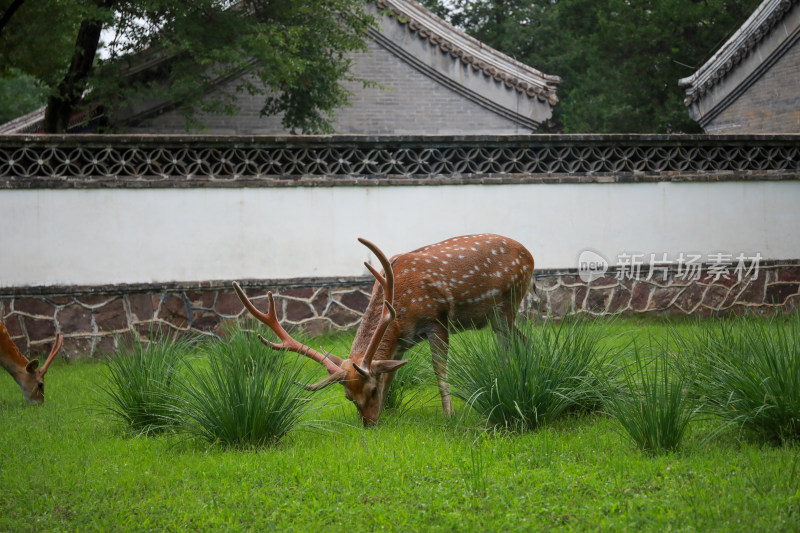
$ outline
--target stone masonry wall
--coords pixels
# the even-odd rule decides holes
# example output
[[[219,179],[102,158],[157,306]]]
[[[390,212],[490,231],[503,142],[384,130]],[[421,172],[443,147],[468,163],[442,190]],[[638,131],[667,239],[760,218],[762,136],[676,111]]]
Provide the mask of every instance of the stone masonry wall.
[[[102,356],[115,348],[120,338],[132,333],[144,337],[155,327],[187,333],[220,334],[225,322],[244,318],[248,316],[229,283],[205,283],[184,287],[113,287],[77,290],[71,288],[29,289],[27,294],[0,294],[0,316],[21,350],[34,356],[47,351],[59,331],[65,338],[62,354],[67,357]],[[669,314],[707,316],[716,314],[794,312],[800,309],[800,262],[764,264],[756,274],[740,280],[733,276],[719,278],[706,271],[696,280],[683,280],[671,272],[654,274],[648,281],[646,272],[637,279],[619,279],[613,270],[589,283],[582,281],[577,272],[538,272],[535,282],[537,290],[526,298],[522,309],[528,316],[547,315],[558,318],[580,312],[592,315],[619,314]],[[313,334],[335,329],[355,329],[369,301],[372,283],[369,279],[334,280],[326,284],[317,280],[249,283],[244,288],[259,309],[267,311],[267,287],[273,291],[279,319],[288,330],[301,328]]]
[[[220,334],[225,322],[248,316],[230,283],[206,283],[184,288],[99,287],[95,289],[49,289],[36,291],[32,294],[0,295],[0,316],[19,348],[34,355],[48,351],[57,331],[64,335],[63,354],[67,357],[98,356],[113,350],[121,337],[133,333],[145,338],[154,329],[203,334]],[[288,330],[301,328],[311,334],[318,334],[333,329],[347,329],[356,327],[369,300],[372,283],[355,280],[351,283],[319,286],[310,280],[305,286],[292,285],[281,287],[271,286],[279,319]],[[245,286],[246,292],[257,307],[265,312],[268,308],[267,290]]]

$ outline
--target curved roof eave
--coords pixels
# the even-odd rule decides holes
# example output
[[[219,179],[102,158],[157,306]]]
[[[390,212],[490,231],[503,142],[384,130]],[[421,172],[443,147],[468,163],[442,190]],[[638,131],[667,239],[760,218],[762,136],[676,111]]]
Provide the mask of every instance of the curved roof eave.
[[[405,26],[422,40],[427,40],[429,45],[438,48],[442,54],[448,54],[465,64],[526,96],[547,102],[552,108],[558,101],[555,88],[563,82],[559,76],[549,75],[516,60],[486,45],[446,22],[413,0],[376,0],[377,8],[387,12],[400,24]]]
[[[800,0],[764,0],[741,26],[718,50],[715,54],[692,75],[679,80],[679,86],[686,90],[685,105],[690,106],[699,100],[725,77],[732,70],[755,49],[762,40],[773,31],[791,10],[798,4]]]

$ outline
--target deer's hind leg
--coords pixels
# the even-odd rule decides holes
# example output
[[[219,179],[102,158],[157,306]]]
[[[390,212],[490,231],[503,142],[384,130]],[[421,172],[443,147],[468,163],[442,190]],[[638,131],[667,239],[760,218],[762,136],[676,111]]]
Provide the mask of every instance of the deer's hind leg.
[[[499,344],[504,349],[508,349],[513,336],[519,339],[524,339],[525,335],[515,326],[515,322],[518,311],[518,305],[515,298],[509,298],[498,304],[490,317],[490,322]]]
[[[438,323],[427,335],[432,354],[432,361],[442,402],[442,409],[444,414],[448,415],[452,414],[452,408],[450,391],[450,387],[447,378],[447,359],[449,344],[449,333],[448,328]]]

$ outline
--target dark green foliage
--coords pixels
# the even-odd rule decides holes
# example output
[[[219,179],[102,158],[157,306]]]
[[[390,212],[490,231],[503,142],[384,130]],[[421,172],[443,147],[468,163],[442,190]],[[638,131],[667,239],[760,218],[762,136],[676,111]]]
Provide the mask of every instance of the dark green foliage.
[[[285,2],[201,0],[141,0],[125,2],[110,0],[46,0],[26,2],[10,21],[0,40],[0,72],[13,66],[38,79],[51,90],[47,117],[57,112],[63,122],[71,116],[84,89],[91,86],[91,95],[83,105],[103,105],[113,125],[114,117],[149,99],[175,102],[186,119],[187,128],[196,129],[202,126],[196,118],[197,111],[235,113],[237,92],[264,95],[263,114],[284,113],[283,126],[308,133],[329,131],[332,111],[346,103],[349,94],[340,82],[348,79],[349,53],[364,49],[367,30],[375,22],[359,0],[294,0]],[[99,38],[98,25],[104,29],[108,40],[103,59],[93,57]],[[220,88],[220,83],[245,71],[250,72],[228,91],[208,92]],[[88,61],[80,60],[88,53]]]
[[[6,78],[0,77],[0,124],[7,122],[41,107],[45,102],[48,90],[36,78],[22,73],[15,69],[8,72]]]
[[[767,318],[751,317],[737,318],[710,323],[704,322],[687,337],[683,344],[686,354],[683,360],[686,373],[694,377],[697,393],[703,400],[703,411],[770,441],[777,442],[800,439],[800,314]]]
[[[426,0],[425,5],[432,5],[454,23],[485,43],[533,67],[562,78],[563,84],[558,91],[560,102],[554,109],[554,119],[545,129],[567,133],[684,133],[700,132],[699,126],[691,120],[683,103],[685,96],[677,81],[692,74],[752,12],[762,0],[717,0],[697,1],[675,0],[511,0],[492,2],[477,0],[457,0],[445,3],[440,0]]]
[[[675,451],[680,444],[695,410],[696,404],[688,393],[691,385],[689,379],[677,369],[674,362],[675,356],[665,348],[651,342],[652,356],[645,360],[649,354],[643,354],[638,346],[634,345],[633,362],[621,370],[622,381],[621,386],[617,385],[614,378],[602,377],[608,392],[606,404],[608,412],[617,419],[627,433],[640,449],[650,452]]]
[[[508,347],[501,346],[489,329],[464,338],[452,347],[449,362],[449,377],[454,396],[461,399],[487,419],[492,426],[517,431],[533,430],[554,420],[567,411],[577,409],[591,409],[601,401],[603,393],[594,374],[607,363],[607,357],[599,343],[601,331],[583,319],[568,318],[556,324],[549,319],[539,326],[531,321],[520,327],[524,336],[513,335]]]
[[[171,401],[175,393],[180,368],[186,360],[195,343],[191,338],[181,338],[156,330],[151,333],[147,342],[143,341],[135,334],[119,339],[120,347],[108,357],[105,383],[102,387],[106,400],[105,408],[121,420],[133,431],[147,433],[160,431],[175,426],[175,417],[174,406]]]

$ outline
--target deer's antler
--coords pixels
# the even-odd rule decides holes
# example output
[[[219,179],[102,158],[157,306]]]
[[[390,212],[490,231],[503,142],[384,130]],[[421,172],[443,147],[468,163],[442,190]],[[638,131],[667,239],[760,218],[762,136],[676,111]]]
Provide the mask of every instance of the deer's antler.
[[[362,367],[355,365],[356,369],[363,374],[368,373],[372,360],[383,337],[389,325],[394,319],[396,315],[393,305],[394,295],[394,275],[390,264],[383,252],[375,245],[366,239],[360,238],[358,240],[375,254],[382,266],[384,271],[383,275],[379,272],[367,262],[363,263],[373,275],[382,288],[384,296],[384,303],[381,318],[377,327],[370,341],[362,362]]]
[[[255,318],[269,327],[280,339],[282,343],[272,343],[259,334],[260,341],[275,350],[291,351],[308,357],[323,365],[331,375],[343,373],[341,366],[342,360],[338,357],[329,353],[323,354],[318,352],[292,338],[278,322],[272,293],[268,291],[269,310],[266,314],[261,312],[253,305],[237,282],[233,283],[235,291],[246,308]]]
[[[60,333],[58,333],[54,343],[44,365],[41,367],[40,374],[43,375],[46,373],[51,363],[60,350],[63,344],[63,335]]]

